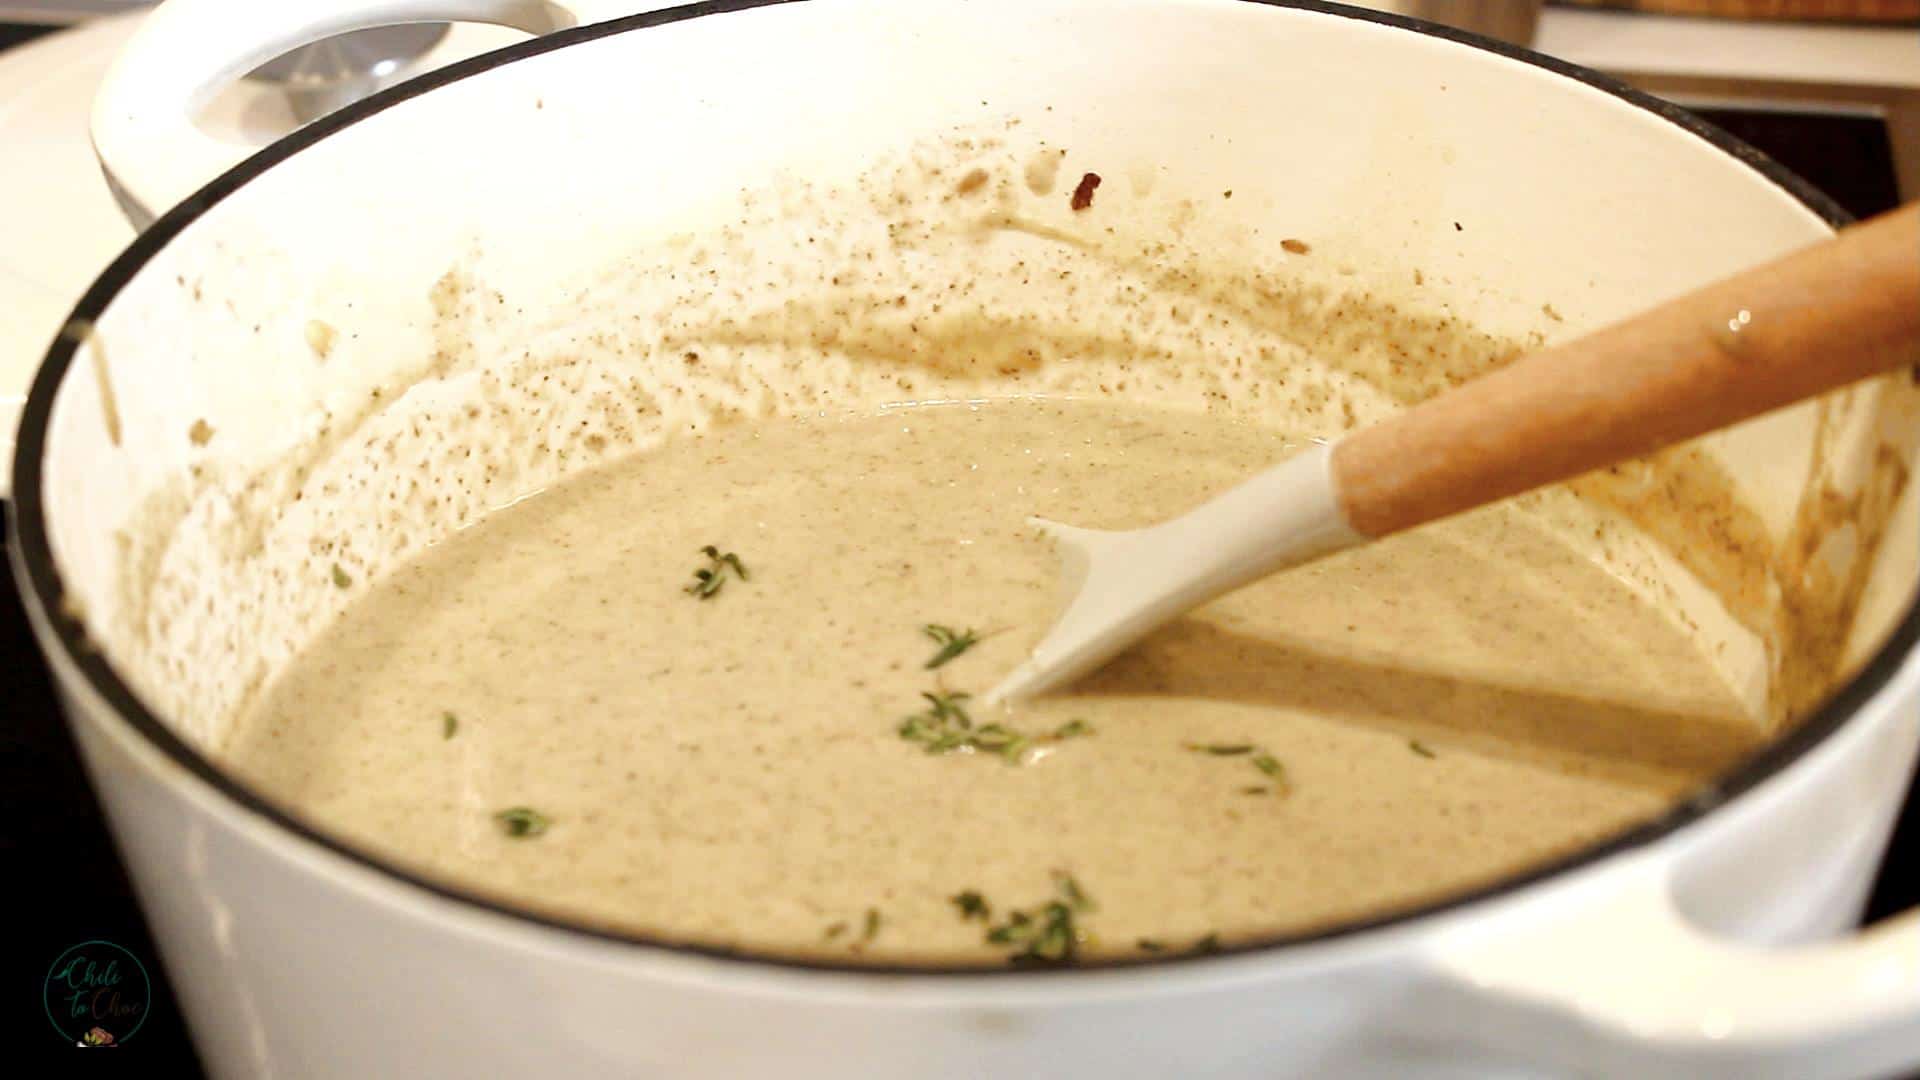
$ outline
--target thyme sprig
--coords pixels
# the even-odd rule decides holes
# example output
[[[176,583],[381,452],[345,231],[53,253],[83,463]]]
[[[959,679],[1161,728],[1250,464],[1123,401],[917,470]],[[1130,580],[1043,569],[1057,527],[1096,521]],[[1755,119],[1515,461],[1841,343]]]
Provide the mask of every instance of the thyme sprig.
[[[972,696],[964,692],[934,691],[921,693],[929,708],[905,717],[895,729],[901,738],[919,745],[930,755],[965,752],[997,755],[1010,764],[1021,764],[1036,744],[1052,743],[1093,734],[1093,729],[1083,720],[1075,719],[1046,734],[1034,736],[996,722],[976,724],[966,705]]]
[[[997,925],[990,921],[984,937],[986,944],[1015,949],[1008,957],[1009,964],[1018,967],[1067,965],[1075,961],[1086,936],[1078,924],[1078,917],[1094,910],[1095,904],[1074,877],[1064,871],[1055,871],[1053,877],[1057,897],[1028,909],[1011,909]]]
[[[972,627],[959,632],[949,626],[938,624],[927,624],[922,627],[922,633],[931,639],[939,646],[938,650],[924,665],[924,669],[930,670],[939,668],[967,651],[980,641],[980,636]]]
[[[721,552],[716,545],[706,545],[699,550],[708,558],[708,565],[693,572],[695,581],[685,587],[684,591],[700,600],[710,599],[721,591],[729,577],[729,572],[743,581],[750,580],[749,572],[735,552]]]

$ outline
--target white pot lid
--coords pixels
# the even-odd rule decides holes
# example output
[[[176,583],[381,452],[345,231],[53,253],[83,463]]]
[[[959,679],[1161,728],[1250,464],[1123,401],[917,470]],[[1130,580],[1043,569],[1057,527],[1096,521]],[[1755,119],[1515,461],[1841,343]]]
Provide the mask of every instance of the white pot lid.
[[[27,163],[24,167],[0,169],[0,330],[0,474],[12,458],[16,429],[29,384],[54,336],[88,286],[136,235],[108,188],[92,147],[88,125],[95,91],[119,52],[145,17],[144,11],[101,18],[0,53],[0,143],[8,160]],[[274,88],[242,81],[223,91],[202,116],[201,123],[233,144],[233,161],[298,126],[283,96]],[[427,70],[509,44],[527,35],[508,28],[459,23],[412,67],[414,71]]]

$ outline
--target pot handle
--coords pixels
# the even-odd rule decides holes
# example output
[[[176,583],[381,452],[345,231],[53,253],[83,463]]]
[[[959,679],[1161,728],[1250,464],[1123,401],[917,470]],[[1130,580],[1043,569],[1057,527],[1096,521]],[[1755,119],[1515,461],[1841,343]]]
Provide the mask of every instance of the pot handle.
[[[109,187],[136,229],[142,227],[260,147],[218,139],[201,130],[193,120],[217,92],[245,73],[293,49],[343,33],[382,26],[424,22],[471,22],[510,26],[538,36],[582,22],[573,0],[328,0],[324,3],[283,4],[248,0],[168,0],[152,11],[110,68],[95,96],[90,125],[93,145]]]
[[[1567,889],[1440,938],[1432,966],[1459,995],[1452,1006],[1419,1026],[1427,1037],[1462,1038],[1581,1075],[1804,1080],[1895,1075],[1920,1060],[1920,910],[1910,911],[1844,939],[1780,947],[1741,944],[1710,937],[1674,906],[1670,863],[1648,860],[1626,872],[1625,888]]]

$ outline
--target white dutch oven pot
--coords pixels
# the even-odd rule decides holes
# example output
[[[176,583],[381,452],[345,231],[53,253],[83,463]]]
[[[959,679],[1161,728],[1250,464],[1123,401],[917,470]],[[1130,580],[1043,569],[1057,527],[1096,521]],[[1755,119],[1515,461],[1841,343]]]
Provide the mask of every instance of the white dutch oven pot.
[[[31,390],[13,472],[16,571],[79,740],[208,1065],[220,1077],[1481,1075],[1866,1076],[1920,1064],[1920,919],[1850,934],[1916,750],[1915,516],[1910,492],[1875,570],[1857,638],[1858,673],[1817,716],[1720,784],[1631,835],[1470,896],[1393,918],[1215,956],[1069,972],[1001,974],[833,969],[705,953],[576,928],[425,881],[289,819],[201,753],[213,716],[149,707],[159,673],[130,671],[110,629],[115,533],[139,501],[196,462],[244,463],[284,447],[322,405],[360,394],[424,346],[425,296],[446,268],[479,244],[491,284],[528,311],[564,311],[567,276],[616,253],[618,223],[671,222],[779,166],[831,173],[990,107],[1026,118],[1081,156],[1159,160],[1200,186],[1260,188],[1243,213],[1274,213],[1358,266],[1423,264],[1431,276],[1483,284],[1448,301],[1496,325],[1502,297],[1557,304],[1572,327],[1590,326],[1827,234],[1841,212],[1768,161],[1679,112],[1568,66],[1425,26],[1331,5],[1196,0],[718,3],[617,19],[543,0],[343,0],[322,6],[176,0],[156,13],[102,95],[95,130],[102,161],[131,206],[168,211],[90,289]],[[437,72],[321,121],[194,190],[237,149],[208,141],[186,118],[222,81],[303,42],[369,24],[451,18],[565,30]],[[1790,509],[1806,474],[1809,426],[1799,409],[1713,444],[1761,502]],[[322,316],[348,341],[326,365],[289,362]],[[206,448],[185,435],[202,418],[220,433]]]

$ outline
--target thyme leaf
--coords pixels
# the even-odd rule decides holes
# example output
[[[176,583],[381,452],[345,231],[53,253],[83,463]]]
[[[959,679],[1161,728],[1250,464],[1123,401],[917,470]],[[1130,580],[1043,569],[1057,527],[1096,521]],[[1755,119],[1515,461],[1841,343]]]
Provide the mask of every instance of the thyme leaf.
[[[1236,757],[1247,756],[1250,764],[1265,776],[1275,781],[1283,794],[1286,788],[1286,777],[1284,765],[1275,757],[1257,744],[1247,743],[1202,743],[1188,742],[1181,745],[1191,752],[1223,757]],[[1253,795],[1267,794],[1269,789],[1259,786],[1244,786],[1239,789],[1242,794]]]
[[[521,806],[503,810],[496,813],[493,818],[500,826],[506,836],[518,839],[537,837],[545,833],[553,822],[547,816],[532,808]]]
[[[707,545],[700,549],[709,562],[706,567],[694,570],[694,582],[685,587],[684,591],[700,600],[710,599],[721,591],[730,575],[744,581],[750,580],[750,575],[740,558],[733,552],[722,552],[714,545]]]
[[[1094,904],[1072,875],[1061,871],[1054,871],[1053,876],[1057,889],[1065,900],[1077,911],[1092,911]]]
[[[978,919],[984,922],[991,920],[991,907],[980,892],[973,890],[966,890],[954,895],[950,898],[963,920]]]
[[[1414,753],[1422,757],[1430,759],[1436,758],[1437,754],[1431,749],[1418,740],[1410,740],[1408,745],[1410,750]]]
[[[863,912],[858,940],[849,940],[846,947],[850,952],[861,952],[865,945],[873,941],[881,930],[883,919],[882,913],[877,908],[869,907]],[[844,920],[838,920],[826,926],[821,939],[826,942],[833,942],[846,936],[851,928],[850,923]]]
[[[341,589],[347,589],[353,585],[353,578],[337,563],[333,563],[331,569],[331,581],[334,586]]]
[[[962,729],[971,727],[971,719],[966,710],[964,703],[972,698],[970,694],[963,692],[923,692],[921,696],[929,702],[929,715],[935,720],[956,722]]]
[[[1182,745],[1189,751],[1216,756],[1237,756],[1253,753],[1257,748],[1252,744],[1204,744],[1188,742]]]
[[[458,730],[458,717],[452,711],[444,711],[442,717],[442,725],[443,739],[451,739]]]
[[[1210,933],[1186,950],[1187,955],[1205,955],[1219,951],[1220,945],[1217,933]],[[1140,951],[1151,953],[1159,953],[1167,950],[1168,946],[1159,940],[1141,937],[1135,944]]]
[[[980,641],[979,635],[971,628],[956,632],[952,627],[938,624],[927,624],[922,627],[922,633],[938,644],[940,649],[923,665],[926,670],[936,669],[961,655]]]

